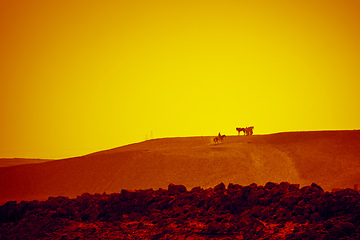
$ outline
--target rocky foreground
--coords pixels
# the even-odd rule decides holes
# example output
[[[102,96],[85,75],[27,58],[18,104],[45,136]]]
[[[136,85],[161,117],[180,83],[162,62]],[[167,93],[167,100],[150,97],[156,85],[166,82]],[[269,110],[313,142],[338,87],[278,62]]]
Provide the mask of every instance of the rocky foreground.
[[[184,186],[169,184],[168,189],[131,191],[123,190],[119,193],[107,194],[83,194],[74,199],[70,199],[66,197],[51,197],[45,201],[8,202],[0,207],[0,239],[208,239],[212,238],[231,239],[360,239],[360,193],[354,190],[348,189],[332,192],[324,192],[322,188],[315,184],[299,188],[299,185],[283,182],[279,184],[269,182],[264,187],[253,184],[246,186],[231,184],[226,187],[223,183],[209,189],[204,189],[197,187],[189,191]]]

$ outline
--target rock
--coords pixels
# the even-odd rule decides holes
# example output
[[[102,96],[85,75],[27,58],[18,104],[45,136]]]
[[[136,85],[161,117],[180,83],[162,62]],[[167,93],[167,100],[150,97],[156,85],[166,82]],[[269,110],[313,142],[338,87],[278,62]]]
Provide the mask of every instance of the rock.
[[[242,186],[238,184],[229,183],[228,188],[228,190],[235,190],[233,191],[237,190],[241,190],[242,188]]]
[[[296,194],[290,194],[293,192],[290,192],[287,194],[282,198],[281,197],[280,203],[284,204],[289,207],[292,207],[298,203],[301,198],[301,197]]]
[[[293,222],[297,223],[301,223],[302,224],[306,222],[306,220],[304,216],[302,215],[298,215],[296,216],[292,216],[292,218],[291,218]]]
[[[289,187],[289,191],[299,191],[300,184],[291,184]]]
[[[323,225],[325,229],[329,230],[330,229],[334,226],[334,223],[332,219],[328,219],[330,220],[325,221]]]
[[[318,212],[314,212],[316,213],[313,213],[310,215],[310,219],[314,222],[320,221],[321,220],[321,216]]]
[[[171,183],[171,184],[168,185],[168,192],[173,194],[177,194],[182,193],[187,191],[186,187],[183,185],[176,185]]]
[[[0,207],[0,218],[1,222],[11,222],[20,220],[21,218],[20,214],[17,208],[17,202],[15,201],[9,201],[4,204],[4,205]]]
[[[57,214],[60,216],[65,216],[69,213],[64,209],[59,207],[59,208],[56,209]]]
[[[267,182],[265,186],[264,187],[264,188],[269,189],[271,189],[278,186],[278,184],[271,182]]]
[[[216,221],[213,221],[209,223],[207,227],[207,232],[211,233],[215,233],[219,232],[222,228],[222,224]]]
[[[134,196],[135,198],[135,192],[133,191],[131,191],[123,189],[123,191],[122,189],[119,197],[122,200],[128,200],[133,198]]]
[[[200,193],[202,189],[201,187],[195,187],[193,188],[192,188],[190,192],[193,193]]]
[[[275,214],[277,215],[275,216],[282,217],[287,216],[285,215],[289,212],[284,208],[280,207],[278,207]]]
[[[221,191],[225,190],[225,184],[223,183],[221,183],[219,184],[214,187],[214,191]]]
[[[250,216],[258,217],[261,212],[262,212],[264,208],[261,206],[256,206],[252,207],[249,214],[250,214]]]
[[[315,183],[312,183],[311,186],[313,189],[318,190],[316,191],[324,192],[324,191],[320,186]]]
[[[339,237],[348,236],[355,232],[356,228],[353,224],[349,222],[339,221],[337,222],[335,222],[335,223],[332,228],[331,228],[329,232],[334,235],[338,236]]]
[[[243,228],[248,227],[249,223],[248,222],[245,218],[242,218],[237,222],[236,226],[238,229],[242,229]]]
[[[281,182],[279,186],[279,188],[281,188],[285,190],[288,190],[291,184],[287,182]]]
[[[251,183],[249,186],[252,188],[257,188],[257,184],[255,183]]]

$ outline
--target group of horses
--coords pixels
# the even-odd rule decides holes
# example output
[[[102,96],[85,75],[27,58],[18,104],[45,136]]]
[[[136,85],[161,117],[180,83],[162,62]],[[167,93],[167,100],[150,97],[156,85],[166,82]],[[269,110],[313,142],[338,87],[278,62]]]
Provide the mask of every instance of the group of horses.
[[[240,135],[240,132],[244,132],[244,137],[245,135],[248,136],[253,135],[253,132],[254,126],[250,126],[252,127],[240,128],[236,128],[237,132],[238,130],[238,135]],[[218,136],[213,139],[214,143],[216,144],[222,142],[223,138],[227,137],[225,136],[227,135],[221,135],[220,131],[218,135]]]
[[[238,130],[238,134],[239,136],[241,131],[244,132],[244,135],[249,136],[249,135],[253,135],[253,132],[254,126],[250,126],[252,127],[240,128],[236,128],[237,132]]]

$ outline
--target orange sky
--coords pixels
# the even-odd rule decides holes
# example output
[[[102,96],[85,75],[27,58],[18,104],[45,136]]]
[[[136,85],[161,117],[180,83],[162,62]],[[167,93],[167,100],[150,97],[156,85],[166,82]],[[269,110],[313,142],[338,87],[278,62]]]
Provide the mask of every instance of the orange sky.
[[[360,66],[360,1],[335,1],[331,0],[313,1],[251,1],[239,0],[217,1],[168,1],[117,0],[109,1],[72,1],[66,0],[44,1],[15,1],[0,2],[0,82],[0,157],[59,158],[81,155],[144,140],[152,135],[156,138],[162,137],[216,135],[220,131],[224,134],[237,134],[235,128],[255,125],[255,135],[286,131],[348,129],[360,129]]]

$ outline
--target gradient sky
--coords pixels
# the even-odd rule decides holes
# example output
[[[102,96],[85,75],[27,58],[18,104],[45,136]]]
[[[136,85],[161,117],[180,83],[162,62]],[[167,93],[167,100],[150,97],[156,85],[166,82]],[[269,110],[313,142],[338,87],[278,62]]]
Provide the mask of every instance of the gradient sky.
[[[27,1],[12,0],[0,2],[0,157],[61,158],[81,155],[144,140],[148,138],[215,135],[219,132],[230,135],[237,134],[235,128],[255,125],[254,134],[263,134],[288,131],[360,129],[360,1],[309,0],[301,1],[250,1],[246,0],[204,1],[191,0],[165,1],[120,0],[106,1],[41,0]]]

